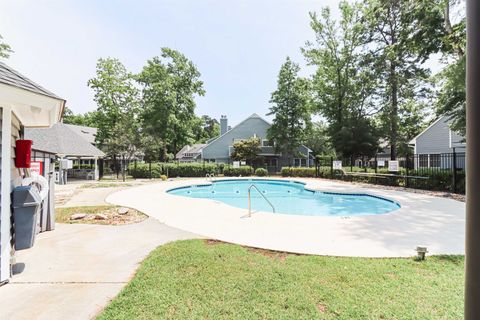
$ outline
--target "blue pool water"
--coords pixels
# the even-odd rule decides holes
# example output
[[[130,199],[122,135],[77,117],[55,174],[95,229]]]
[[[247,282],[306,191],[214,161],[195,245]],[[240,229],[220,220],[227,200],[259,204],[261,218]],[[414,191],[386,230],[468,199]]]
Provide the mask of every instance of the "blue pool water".
[[[390,212],[401,207],[398,203],[385,199],[364,194],[356,194],[352,195],[308,190],[304,188],[304,184],[299,182],[281,180],[250,179],[246,180],[222,180],[207,184],[177,188],[169,190],[170,194],[195,198],[202,198],[216,200],[238,208],[248,208],[248,189],[253,183],[268,198],[275,208],[276,213],[299,215],[326,216],[345,216],[382,214]],[[272,212],[272,208],[256,190],[252,189],[251,194],[252,211],[261,211]]]

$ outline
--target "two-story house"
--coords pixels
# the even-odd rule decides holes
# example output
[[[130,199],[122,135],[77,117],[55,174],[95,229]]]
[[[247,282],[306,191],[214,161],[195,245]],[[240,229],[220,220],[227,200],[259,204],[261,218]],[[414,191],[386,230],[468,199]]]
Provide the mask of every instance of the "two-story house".
[[[260,151],[258,155],[261,161],[258,166],[266,167],[270,172],[279,171],[281,167],[286,166],[306,167],[313,164],[313,159],[312,150],[305,146],[300,146],[297,153],[293,155],[282,154],[281,152],[277,152],[275,147],[267,138],[267,132],[271,125],[270,123],[255,113],[250,116],[235,126],[230,128],[228,125],[228,120],[226,116],[222,116],[220,120],[220,136],[203,145],[185,146],[176,156],[177,160],[185,162],[202,161],[220,163],[232,163],[231,156],[234,149],[234,143],[240,141],[255,137],[259,139],[261,143]],[[194,157],[191,156],[194,152]]]

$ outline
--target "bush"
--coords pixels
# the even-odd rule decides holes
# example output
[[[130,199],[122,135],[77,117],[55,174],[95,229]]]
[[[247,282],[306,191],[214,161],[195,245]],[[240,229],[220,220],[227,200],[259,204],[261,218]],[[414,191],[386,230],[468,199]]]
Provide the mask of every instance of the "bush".
[[[163,178],[160,176],[164,175],[166,177],[204,177],[207,173],[210,174],[216,173],[218,167],[214,164],[192,163],[151,163],[151,178]],[[150,178],[150,171],[148,163],[137,163],[136,169],[132,163],[129,167],[129,173],[135,178]]]
[[[166,181],[168,177],[165,175],[161,175],[160,178],[162,181]]]
[[[282,167],[281,171],[281,175],[285,177],[315,177],[316,175],[316,170],[315,168],[301,167]]]
[[[263,177],[268,175],[268,171],[266,169],[262,168],[257,168],[255,171],[255,175],[259,177]]]
[[[229,165],[225,165],[223,171],[224,176],[251,176],[253,173],[253,168],[250,166],[242,166],[237,168],[233,168],[235,167]]]

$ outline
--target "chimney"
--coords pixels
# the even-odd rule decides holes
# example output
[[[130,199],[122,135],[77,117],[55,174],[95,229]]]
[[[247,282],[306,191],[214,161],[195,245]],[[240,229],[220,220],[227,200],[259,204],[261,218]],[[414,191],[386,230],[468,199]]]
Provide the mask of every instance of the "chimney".
[[[228,120],[226,115],[221,115],[220,124],[220,133],[221,135],[225,134],[228,130]]]

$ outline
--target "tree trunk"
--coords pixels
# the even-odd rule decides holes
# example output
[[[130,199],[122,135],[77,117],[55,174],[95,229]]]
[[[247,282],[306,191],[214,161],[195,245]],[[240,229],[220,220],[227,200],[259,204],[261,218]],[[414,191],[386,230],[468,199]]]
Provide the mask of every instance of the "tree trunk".
[[[126,177],[125,162],[125,157],[123,154],[122,159],[122,177],[124,183],[126,181]]]
[[[398,126],[398,84],[396,74],[396,66],[394,61],[391,61],[390,68],[391,97],[390,122],[390,138],[391,156],[391,160],[396,160],[397,156],[397,148]]]

